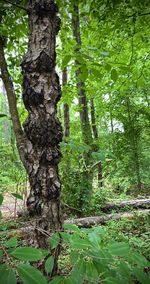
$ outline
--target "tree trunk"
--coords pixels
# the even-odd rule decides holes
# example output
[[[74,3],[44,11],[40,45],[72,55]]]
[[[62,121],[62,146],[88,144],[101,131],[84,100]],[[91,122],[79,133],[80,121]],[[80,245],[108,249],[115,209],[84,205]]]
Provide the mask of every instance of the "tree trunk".
[[[88,110],[88,105],[85,90],[85,83],[80,78],[79,80],[81,73],[82,75],[80,64],[78,60],[76,60],[75,63],[78,68],[77,67],[76,73],[77,87],[79,100],[80,114],[81,129],[83,142],[87,145],[91,147],[93,141],[92,140],[92,134],[90,126]],[[84,183],[83,185],[83,189],[80,194],[80,206],[82,209],[86,202],[88,206],[92,191],[92,189],[93,173],[88,171],[88,169],[91,163],[91,151],[87,152],[89,153],[84,153],[83,155],[85,166],[83,172],[83,179]],[[73,7],[72,21],[73,25],[73,33],[77,46],[76,50],[75,51],[77,55],[80,52],[81,46],[80,21],[79,15],[78,0],[77,3]]]
[[[10,113],[12,120],[12,122],[16,138],[16,142],[18,151],[23,164],[26,168],[24,148],[24,147],[26,139],[23,132],[19,118],[17,107],[17,102],[13,85],[11,78],[11,77],[8,70],[7,65],[5,58],[4,51],[5,43],[5,39],[1,37],[0,38],[0,60],[1,76],[6,90],[8,101]]]
[[[138,129],[136,129],[135,125],[135,121],[133,121],[137,118],[133,117],[132,116],[131,107],[129,97],[127,100],[127,101],[128,121],[129,119],[129,132],[130,130],[129,136],[131,140],[131,146],[133,153],[133,160],[137,182],[138,189],[141,190],[141,180],[140,167],[139,150],[139,148],[138,150],[140,135],[139,137]],[[127,128],[128,130],[128,127]]]
[[[5,144],[8,144],[9,142],[9,123],[7,118],[4,122],[4,132],[5,140]],[[4,112],[7,116],[8,114],[8,104],[7,100],[5,87],[3,83],[2,89],[4,98]]]
[[[38,216],[36,224],[36,239],[39,247],[46,247],[47,236],[42,232],[53,232],[61,229],[60,196],[60,182],[58,174],[58,163],[60,159],[59,143],[62,139],[62,131],[60,123],[57,117],[57,103],[61,96],[61,91],[58,76],[55,71],[55,63],[56,55],[55,51],[56,37],[60,27],[60,21],[57,15],[58,10],[53,0],[37,0],[35,1],[31,0],[28,5],[30,34],[27,53],[22,61],[23,85],[23,100],[28,113],[28,117],[24,125],[24,130],[28,139],[28,142],[26,146],[26,166],[29,178],[31,189],[30,194],[27,201],[27,205],[30,215],[34,215]]]
[[[58,76],[55,71],[55,60],[56,56],[55,49],[56,36],[59,30],[60,25],[60,21],[57,15],[57,7],[53,0],[30,0],[28,5],[29,25],[30,32],[29,36],[28,51],[22,62],[23,84],[23,100],[28,113],[28,117],[25,123],[23,132],[19,119],[16,103],[16,99],[12,81],[8,71],[6,61],[4,55],[4,41],[2,37],[0,40],[0,63],[2,78],[6,89],[9,105],[11,115],[19,152],[20,156],[28,174],[31,188],[27,203],[27,207],[31,216],[35,215],[36,219],[36,224],[34,232],[34,245],[41,247],[47,247],[47,236],[53,232],[61,229],[60,192],[60,182],[58,174],[58,164],[60,157],[59,143],[62,139],[62,131],[60,123],[57,117],[57,103],[61,96],[61,91]],[[59,252],[59,248],[55,253],[56,260]]]
[[[69,137],[70,133],[70,117],[69,110],[69,106],[66,102],[64,105],[64,138],[65,140]],[[67,83],[67,68],[65,68],[62,73],[62,84],[64,87]]]
[[[98,140],[99,136],[98,138],[98,132],[96,124],[95,113],[94,99],[93,98],[90,100],[91,114],[91,119],[92,129],[93,135],[95,142],[93,146],[93,150],[96,152],[97,152],[101,149],[99,149]],[[100,160],[98,164],[97,162],[98,176],[98,186],[101,187],[102,187],[103,183],[102,181],[103,177],[102,172],[102,163]]]

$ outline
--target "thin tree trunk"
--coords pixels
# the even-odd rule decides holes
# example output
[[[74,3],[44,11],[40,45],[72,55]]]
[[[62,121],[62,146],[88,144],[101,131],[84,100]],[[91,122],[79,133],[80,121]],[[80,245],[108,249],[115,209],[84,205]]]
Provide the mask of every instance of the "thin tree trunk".
[[[15,133],[17,146],[20,157],[25,167],[25,158],[24,153],[25,155],[24,148],[25,138],[23,132],[19,118],[17,107],[17,102],[13,85],[7,66],[4,53],[5,42],[4,38],[0,37],[0,61],[1,75],[6,91],[8,100],[9,108],[12,120],[14,131]]]
[[[90,100],[91,114],[91,120],[93,135],[95,142],[95,144],[93,146],[94,151],[97,152],[99,151],[98,138],[99,138],[98,136],[98,132],[96,124],[95,113],[94,99],[93,98]],[[102,187],[103,183],[102,181],[103,177],[102,172],[102,163],[100,160],[98,164],[97,163],[98,175],[98,186],[101,187]]]
[[[137,137],[137,132],[135,128],[134,122],[134,118],[132,118],[130,103],[130,101],[128,97],[127,104],[127,109],[128,113],[129,125],[131,133],[132,145],[131,145],[133,152],[133,156],[134,160],[133,160],[135,167],[135,173],[136,173],[138,189],[141,190],[141,184],[140,167],[139,155],[138,148],[138,143],[139,137]]]
[[[78,60],[76,60],[75,63],[78,68],[77,67],[76,73],[77,87],[79,100],[80,114],[81,129],[83,142],[87,145],[90,146],[92,145],[92,134],[90,126],[88,110],[88,105],[85,90],[85,85],[84,81],[80,80],[79,78],[82,72],[81,71],[80,64]],[[83,177],[84,183],[82,192],[80,194],[80,206],[82,209],[84,205],[89,203],[90,197],[92,192],[92,188],[93,172],[89,173],[88,168],[90,166],[91,162],[91,155],[90,150],[88,153],[84,153],[83,157],[84,159],[85,164],[85,168],[83,172]],[[73,25],[73,33],[77,46],[76,50],[75,51],[77,55],[80,52],[81,46],[80,21],[79,15],[78,0],[77,2],[73,7],[72,21]]]
[[[4,130],[5,140],[5,144],[8,144],[9,142],[9,125],[8,120],[7,118],[4,122]],[[7,116],[8,114],[8,104],[7,102],[6,91],[3,83],[2,90],[3,88],[4,103],[4,112]]]
[[[69,137],[70,133],[70,117],[69,110],[69,106],[66,102],[63,107],[64,107],[64,138],[65,140]],[[62,73],[62,84],[64,87],[67,83],[67,68],[65,68]]]

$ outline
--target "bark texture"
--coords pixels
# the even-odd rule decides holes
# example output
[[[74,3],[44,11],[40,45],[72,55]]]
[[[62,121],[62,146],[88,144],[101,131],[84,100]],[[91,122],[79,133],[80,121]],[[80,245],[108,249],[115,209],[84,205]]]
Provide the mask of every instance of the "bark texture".
[[[30,34],[29,37],[28,50],[22,62],[23,84],[23,100],[28,113],[28,117],[24,125],[24,130],[28,141],[26,145],[25,154],[26,166],[30,181],[31,189],[27,202],[28,211],[31,216],[35,215],[38,216],[36,224],[36,238],[39,247],[46,247],[46,237],[42,232],[51,232],[60,230],[61,226],[60,200],[60,182],[58,174],[58,165],[61,155],[60,156],[59,144],[62,139],[62,131],[60,123],[57,117],[57,103],[61,96],[61,91],[59,83],[59,78],[55,70],[55,63],[56,55],[55,50],[56,36],[60,27],[60,20],[57,14],[57,7],[53,0],[30,0],[28,5],[29,23]]]

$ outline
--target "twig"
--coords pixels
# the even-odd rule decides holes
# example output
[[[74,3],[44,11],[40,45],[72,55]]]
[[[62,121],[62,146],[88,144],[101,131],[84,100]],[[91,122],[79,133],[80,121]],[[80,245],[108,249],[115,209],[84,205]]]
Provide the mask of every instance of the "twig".
[[[138,13],[135,13],[131,15],[128,16],[128,18],[134,17],[145,16],[150,15],[150,12],[146,13],[140,13],[142,14]]]
[[[27,12],[28,12],[28,9],[15,3],[10,2],[12,1],[7,0],[3,0],[3,2],[5,2],[17,7]]]

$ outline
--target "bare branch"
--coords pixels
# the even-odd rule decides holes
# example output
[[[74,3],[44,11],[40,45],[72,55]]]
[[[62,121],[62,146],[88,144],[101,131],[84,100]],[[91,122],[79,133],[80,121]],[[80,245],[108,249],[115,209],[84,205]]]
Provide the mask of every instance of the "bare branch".
[[[27,12],[28,12],[28,9],[24,7],[12,2],[8,0],[1,0],[4,2],[11,4],[11,5],[21,9]]]

